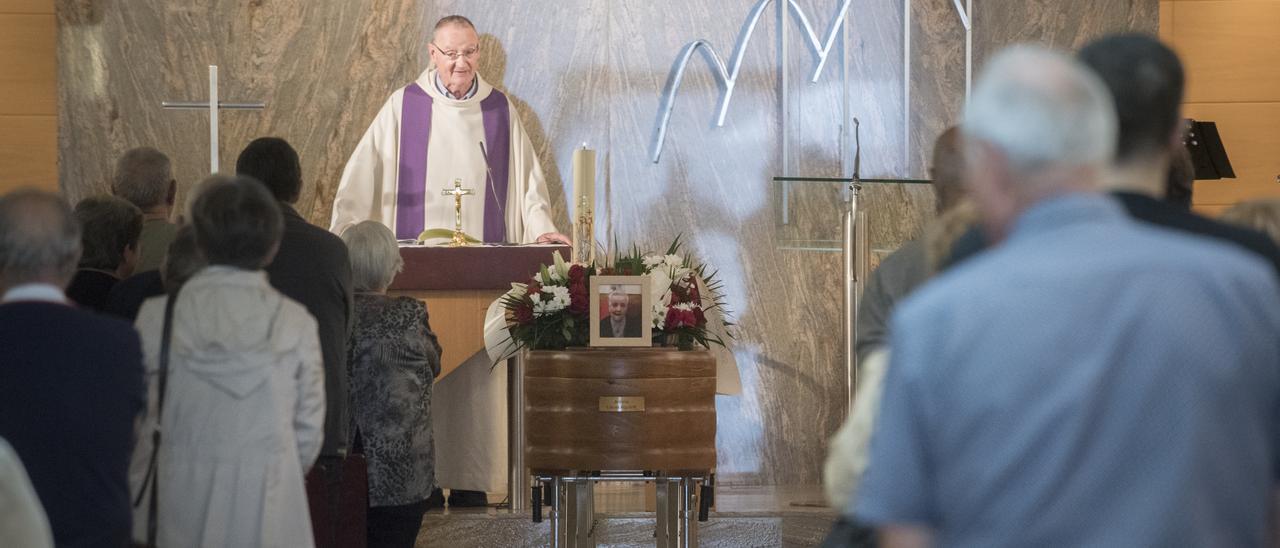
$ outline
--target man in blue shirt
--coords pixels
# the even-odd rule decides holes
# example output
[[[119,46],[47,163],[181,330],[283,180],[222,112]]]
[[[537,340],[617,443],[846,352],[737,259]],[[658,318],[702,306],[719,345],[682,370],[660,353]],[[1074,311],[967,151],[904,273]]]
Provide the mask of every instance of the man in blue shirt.
[[[905,301],[892,320],[891,359],[870,458],[853,513],[879,529],[886,546],[958,545],[963,546],[1257,546],[1267,542],[1270,507],[1280,473],[1280,290],[1267,262],[1235,246],[1130,221],[1118,203],[1094,190],[1116,147],[1116,117],[1109,94],[1094,74],[1063,55],[1021,47],[995,56],[975,89],[964,120],[968,182],[987,231],[1002,243],[934,280]]]

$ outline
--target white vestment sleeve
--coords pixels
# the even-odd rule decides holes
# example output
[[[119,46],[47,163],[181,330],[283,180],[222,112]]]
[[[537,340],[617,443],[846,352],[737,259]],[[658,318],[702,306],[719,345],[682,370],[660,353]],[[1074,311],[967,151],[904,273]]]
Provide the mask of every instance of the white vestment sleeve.
[[[522,230],[517,243],[534,243],[540,235],[557,231],[552,219],[550,203],[545,177],[534,149],[528,136],[524,129],[518,113],[513,104],[510,109],[512,122],[511,135],[511,168],[510,182],[518,190],[507,195],[517,195]],[[512,221],[509,213],[508,222]]]
[[[383,106],[357,145],[345,166],[335,197],[330,231],[339,235],[349,226],[365,220],[378,220],[391,227],[392,219],[383,219],[383,208],[381,202],[386,171],[390,169],[394,177],[396,165],[387,165],[387,157],[393,158],[398,143],[390,142],[399,135],[394,105],[399,93],[394,93]]]
[[[326,408],[323,363],[315,320],[309,316],[304,316],[310,327],[303,329],[296,352],[300,361],[295,380],[297,388],[297,394],[293,424],[297,441],[298,455],[303,472],[309,471],[319,454],[323,441]]]

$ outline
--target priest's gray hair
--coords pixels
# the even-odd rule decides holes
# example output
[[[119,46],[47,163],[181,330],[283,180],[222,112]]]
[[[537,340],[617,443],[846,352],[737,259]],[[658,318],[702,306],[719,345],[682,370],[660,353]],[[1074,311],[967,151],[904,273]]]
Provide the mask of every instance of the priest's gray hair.
[[[172,175],[171,162],[167,156],[158,150],[150,147],[138,147],[125,152],[117,161],[112,187],[113,194],[128,201],[145,210],[165,203],[168,199],[170,186],[174,180]]]
[[[449,25],[456,25],[461,26],[475,30],[476,28],[474,24],[465,16],[455,14],[446,16],[438,20],[433,29],[433,32]]]
[[[1108,90],[1094,73],[1066,55],[1036,46],[1014,46],[999,53],[991,60],[976,84],[964,114],[963,129],[966,136],[985,142],[1001,150],[1008,158],[1011,168],[1026,175],[1054,166],[1100,167],[1110,163],[1116,149],[1117,123],[1114,105]]]
[[[373,221],[362,221],[342,231],[341,238],[348,248],[352,271],[353,290],[379,292],[384,291],[391,283],[397,273],[403,270],[403,263],[394,234],[383,224]]]
[[[65,288],[74,274],[82,250],[81,229],[68,204],[56,194],[33,189],[21,189],[0,197],[0,285],[10,288],[24,283],[43,282]]]

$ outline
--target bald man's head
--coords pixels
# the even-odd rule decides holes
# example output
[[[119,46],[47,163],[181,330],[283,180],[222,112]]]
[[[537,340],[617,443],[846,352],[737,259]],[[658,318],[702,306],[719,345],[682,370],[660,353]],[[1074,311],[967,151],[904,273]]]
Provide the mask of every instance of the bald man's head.
[[[58,195],[42,191],[26,189],[12,192],[0,198],[0,286],[8,288],[27,283],[46,283],[63,288],[70,282],[81,254],[81,231],[69,206]]]

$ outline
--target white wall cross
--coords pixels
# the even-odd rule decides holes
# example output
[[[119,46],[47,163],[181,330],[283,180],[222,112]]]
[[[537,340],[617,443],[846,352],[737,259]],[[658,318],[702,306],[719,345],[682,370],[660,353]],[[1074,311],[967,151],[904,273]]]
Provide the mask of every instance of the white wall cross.
[[[260,110],[265,108],[265,102],[248,102],[232,103],[220,101],[218,91],[218,67],[214,65],[209,65],[209,97],[207,101],[192,101],[178,102],[166,101],[162,102],[162,108],[167,109],[202,110],[208,110],[210,115],[210,173],[217,173],[219,169],[219,109],[238,110]]]

